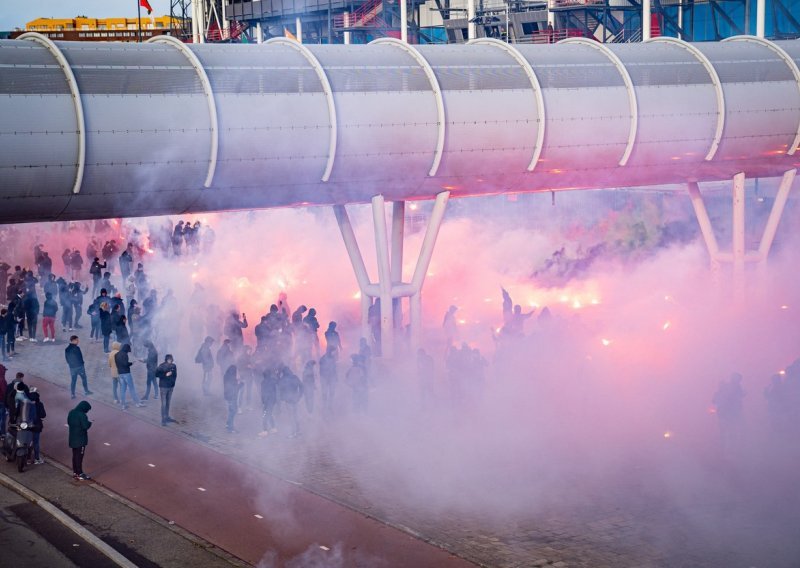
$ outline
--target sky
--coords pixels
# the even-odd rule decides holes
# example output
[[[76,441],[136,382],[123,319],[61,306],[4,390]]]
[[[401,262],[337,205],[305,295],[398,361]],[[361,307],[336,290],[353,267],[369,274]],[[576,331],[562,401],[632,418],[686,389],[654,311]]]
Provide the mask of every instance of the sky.
[[[0,0],[0,31],[6,31],[24,27],[25,23],[39,17],[68,18],[83,15],[90,17],[136,17],[138,0],[25,0],[21,3],[17,0]],[[170,8],[170,0],[149,0],[156,16],[168,15]]]

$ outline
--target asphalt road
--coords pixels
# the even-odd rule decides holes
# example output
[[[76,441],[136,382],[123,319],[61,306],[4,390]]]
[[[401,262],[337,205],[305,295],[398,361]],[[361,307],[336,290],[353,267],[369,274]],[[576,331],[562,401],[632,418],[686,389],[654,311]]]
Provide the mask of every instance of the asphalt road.
[[[100,484],[249,563],[265,566],[306,565],[318,562],[326,566],[447,567],[474,566],[468,562],[401,531],[309,492],[304,489],[243,464],[161,427],[145,422],[98,401],[89,399],[92,407],[89,417],[93,421],[83,469]],[[51,457],[64,464],[71,464],[71,454],[67,444],[66,414],[80,399],[73,401],[66,390],[44,381],[37,381],[47,406],[46,448]],[[75,484],[86,482],[64,481]]]

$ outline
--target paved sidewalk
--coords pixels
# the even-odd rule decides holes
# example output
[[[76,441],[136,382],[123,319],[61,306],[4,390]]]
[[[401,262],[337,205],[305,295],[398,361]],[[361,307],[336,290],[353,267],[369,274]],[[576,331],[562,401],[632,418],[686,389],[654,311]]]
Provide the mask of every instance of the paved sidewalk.
[[[620,467],[621,478],[605,486],[583,486],[584,479],[571,480],[582,500],[545,499],[527,514],[498,518],[447,510],[431,511],[403,498],[403,471],[392,471],[389,478],[382,455],[349,455],[345,461],[336,451],[341,431],[314,416],[303,421],[305,436],[293,440],[281,434],[258,439],[260,413],[253,409],[236,418],[241,435],[231,436],[224,431],[224,408],[217,377],[212,398],[195,396],[200,390],[193,354],[177,353],[180,380],[173,399],[173,414],[181,423],[162,429],[157,403],[123,412],[113,405],[106,361],[100,345],[83,342],[91,389],[92,418],[99,421],[90,433],[91,445],[85,461],[103,483],[114,479],[123,494],[170,519],[172,509],[186,502],[192,517],[208,515],[209,508],[201,505],[213,495],[227,496],[230,484],[239,485],[257,499],[244,502],[231,497],[227,505],[241,510],[227,521],[245,530],[232,530],[223,519],[206,519],[206,527],[185,527],[218,544],[220,538],[236,539],[257,550],[250,528],[261,526],[256,514],[291,529],[298,528],[298,516],[280,514],[297,506],[321,511],[324,539],[308,542],[308,525],[295,533],[269,532],[269,537],[289,543],[285,554],[317,554],[323,546],[338,551],[339,538],[352,538],[341,525],[340,511],[380,520],[381,531],[394,532],[415,543],[414,535],[475,564],[503,568],[546,566],[578,568],[633,567],[720,567],[798,568],[800,541],[790,550],[786,544],[800,523],[800,511],[787,500],[780,519],[770,518],[770,508],[758,506],[761,496],[737,497],[724,481],[719,490],[676,498],[648,469]],[[54,344],[20,345],[20,355],[8,368],[23,371],[60,387],[44,396],[47,406],[66,408],[68,374],[63,357],[64,341]],[[42,448],[67,461],[57,410],[49,417]],[[141,395],[144,382],[143,365],[136,364],[133,373]],[[747,526],[756,526],[769,538],[748,539]],[[191,448],[189,458],[175,458],[173,447]],[[203,484],[183,482],[188,474],[203,473]],[[441,567],[459,561],[443,553]],[[380,563],[372,548],[365,564]],[[285,480],[281,490],[274,490],[276,478]],[[261,559],[254,554],[246,557],[250,562]],[[297,494],[284,488],[303,488]],[[502,492],[502,478],[498,478],[498,491]]]
[[[72,481],[68,470],[49,461],[42,465],[31,466],[21,474],[11,465],[0,459],[0,472],[42,496],[46,495],[49,502],[56,506],[141,568],[156,567],[177,568],[189,565],[213,568],[231,568],[243,564],[204,541],[175,527],[93,483]],[[15,494],[13,500],[23,502],[21,517],[43,535],[42,541],[33,546],[37,555],[48,554],[40,565],[35,557],[30,557],[36,566],[48,567],[77,565],[99,567],[116,565],[34,504]],[[6,553],[16,540],[0,532],[1,549]],[[0,502],[5,502],[6,491],[3,487]],[[59,552],[57,560],[53,560],[54,548]]]

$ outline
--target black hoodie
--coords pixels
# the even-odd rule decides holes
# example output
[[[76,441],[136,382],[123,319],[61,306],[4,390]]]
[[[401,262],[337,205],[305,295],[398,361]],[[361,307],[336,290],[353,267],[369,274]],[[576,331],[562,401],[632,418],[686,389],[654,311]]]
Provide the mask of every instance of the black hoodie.
[[[123,344],[120,350],[115,356],[115,362],[119,374],[129,374],[131,369],[132,363],[129,359],[129,354],[131,351],[130,345],[126,343],[127,344]]]

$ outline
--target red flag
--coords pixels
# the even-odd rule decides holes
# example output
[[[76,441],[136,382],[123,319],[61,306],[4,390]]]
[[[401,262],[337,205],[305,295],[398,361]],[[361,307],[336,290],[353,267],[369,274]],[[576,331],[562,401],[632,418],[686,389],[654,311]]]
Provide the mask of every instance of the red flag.
[[[149,3],[148,0],[139,0],[139,5],[147,10],[148,15],[150,15],[152,11],[152,8]]]

